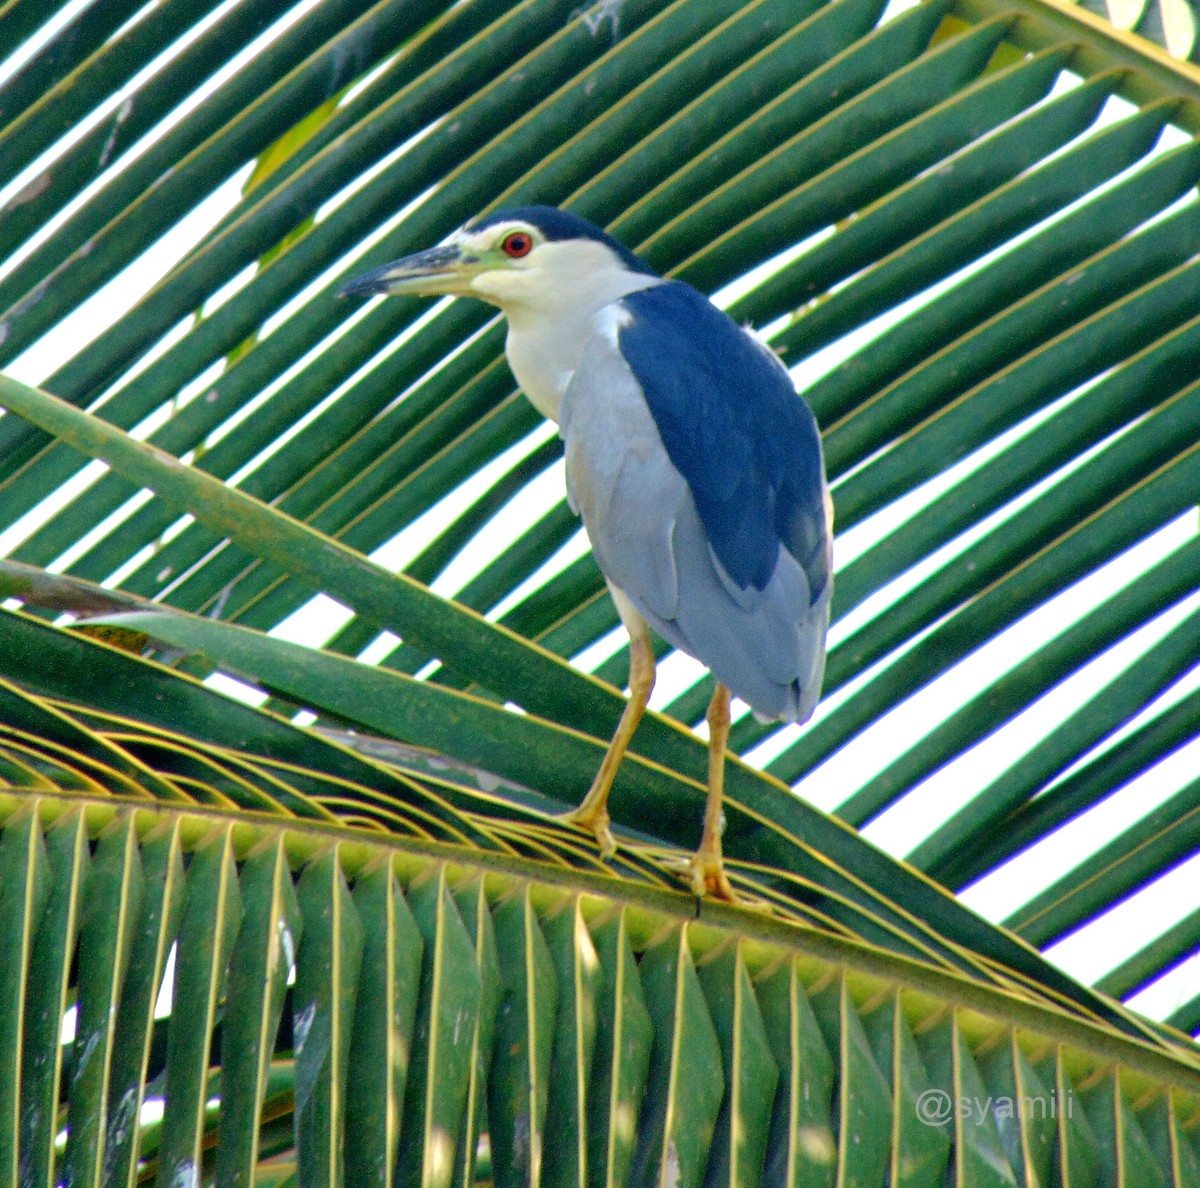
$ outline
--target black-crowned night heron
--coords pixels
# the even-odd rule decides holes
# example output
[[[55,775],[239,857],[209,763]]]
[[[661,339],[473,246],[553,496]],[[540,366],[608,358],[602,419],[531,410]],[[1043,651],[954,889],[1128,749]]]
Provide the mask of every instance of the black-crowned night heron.
[[[643,714],[656,679],[649,629],[708,666],[718,682],[709,709],[708,795],[702,842],[689,867],[693,889],[735,899],[721,863],[721,805],[732,690],[762,718],[803,722],[812,712],[821,688],[831,588],[830,507],[815,420],[774,354],[689,285],[659,277],[630,251],[583,218],[550,207],[530,206],[485,216],[439,246],[399,260],[353,280],[344,294],[470,295],[500,307],[508,320],[506,355],[516,379],[537,410],[557,423],[565,445],[568,492],[631,640],[630,697],[591,789],[568,819],[592,831],[606,856],[615,850],[606,803],[619,764]]]

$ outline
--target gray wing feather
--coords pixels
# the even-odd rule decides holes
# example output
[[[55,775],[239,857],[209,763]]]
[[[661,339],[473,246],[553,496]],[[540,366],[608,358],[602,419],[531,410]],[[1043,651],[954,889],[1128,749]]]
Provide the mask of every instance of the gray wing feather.
[[[773,577],[761,591],[736,587],[715,560],[687,483],[669,459],[639,385],[608,334],[598,333],[590,342],[565,393],[560,410],[560,428],[565,444],[568,491],[572,507],[581,515],[600,569],[664,639],[707,664],[717,678],[763,717],[802,720],[809,716],[819,696],[829,609],[829,585],[813,603],[807,577],[799,562],[783,547]]]

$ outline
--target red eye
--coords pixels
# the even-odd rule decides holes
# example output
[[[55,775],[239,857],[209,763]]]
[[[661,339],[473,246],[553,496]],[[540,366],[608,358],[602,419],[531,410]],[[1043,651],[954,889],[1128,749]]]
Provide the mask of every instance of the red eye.
[[[511,258],[520,258],[525,256],[531,251],[533,244],[532,238],[527,232],[515,231],[505,237],[501,245],[503,251]]]

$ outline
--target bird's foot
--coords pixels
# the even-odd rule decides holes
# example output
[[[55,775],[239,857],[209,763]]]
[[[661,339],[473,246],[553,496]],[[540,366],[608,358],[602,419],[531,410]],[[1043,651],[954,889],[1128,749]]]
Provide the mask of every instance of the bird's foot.
[[[725,871],[720,853],[701,849],[689,858],[672,858],[664,860],[664,864],[688,882],[694,895],[699,899],[707,896],[740,905],[743,901],[731,884]]]
[[[601,808],[591,811],[586,810],[581,807],[556,818],[563,823],[588,831],[594,836],[602,858],[606,860],[612,857],[617,847],[610,829],[610,817],[606,809]]]
[[[707,894],[730,903],[741,902],[726,874],[720,854],[712,854],[697,852],[689,862],[690,881],[693,893],[698,899]]]

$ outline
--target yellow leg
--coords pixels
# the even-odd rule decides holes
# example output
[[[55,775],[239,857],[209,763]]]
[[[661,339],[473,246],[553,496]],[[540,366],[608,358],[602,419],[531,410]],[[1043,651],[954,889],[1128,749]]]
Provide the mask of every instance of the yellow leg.
[[[708,772],[708,789],[704,825],[701,843],[690,865],[692,889],[698,898],[709,893],[730,902],[737,902],[738,898],[724,871],[721,842],[722,806],[726,748],[730,727],[730,690],[718,682],[706,714],[710,732]]]
[[[648,703],[655,681],[656,663],[647,626],[640,616],[627,617],[623,611],[622,615],[630,632],[630,695],[598,772],[585,798],[573,812],[565,815],[564,820],[593,832],[603,857],[610,857],[615,851],[616,845],[609,828],[610,820],[606,804],[616,773]]]

